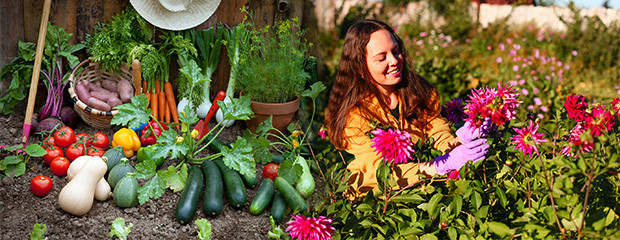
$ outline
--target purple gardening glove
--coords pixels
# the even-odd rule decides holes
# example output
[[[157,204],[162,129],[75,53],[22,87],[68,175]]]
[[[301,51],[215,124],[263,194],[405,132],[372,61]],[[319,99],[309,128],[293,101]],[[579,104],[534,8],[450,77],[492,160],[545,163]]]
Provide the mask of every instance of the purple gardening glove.
[[[485,154],[487,153],[489,146],[486,142],[486,139],[479,139],[464,144],[457,147],[448,153],[441,156],[435,158],[433,164],[436,170],[438,175],[444,175],[448,173],[453,170],[458,170],[463,166],[469,161],[476,162],[485,159]]]
[[[492,126],[492,122],[489,118],[485,118],[482,125],[478,128],[477,128],[468,121],[466,121],[464,125],[456,131],[456,134],[459,139],[462,143],[468,143],[474,140],[484,136],[489,133]]]

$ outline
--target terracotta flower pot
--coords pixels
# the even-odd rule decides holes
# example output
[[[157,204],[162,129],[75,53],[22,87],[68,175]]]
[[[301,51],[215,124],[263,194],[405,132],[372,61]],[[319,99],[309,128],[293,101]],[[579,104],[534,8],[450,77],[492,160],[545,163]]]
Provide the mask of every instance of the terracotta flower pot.
[[[251,101],[251,109],[254,113],[255,117],[251,119],[246,121],[246,125],[251,132],[255,133],[257,126],[261,123],[269,118],[269,116],[273,115],[272,123],[275,128],[286,134],[286,129],[296,112],[299,108],[300,98],[294,100],[286,103],[263,103]]]

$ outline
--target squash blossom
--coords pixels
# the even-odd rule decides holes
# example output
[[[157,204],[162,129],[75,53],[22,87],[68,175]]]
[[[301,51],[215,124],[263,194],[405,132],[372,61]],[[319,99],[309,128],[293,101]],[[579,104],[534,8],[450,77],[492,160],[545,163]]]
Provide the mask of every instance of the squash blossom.
[[[176,139],[176,143],[180,143],[184,140],[183,137],[178,136]]]
[[[292,144],[293,148],[297,148],[299,145],[298,141],[296,140],[292,140]]]
[[[291,135],[292,137],[296,137],[303,134],[303,132],[299,130],[296,130],[292,132]]]
[[[192,129],[191,136],[193,138],[197,138],[197,137],[199,133],[195,128],[193,131]]]
[[[181,132],[185,133],[185,132],[189,131],[189,128],[187,123],[183,121],[181,123]],[[184,118],[187,118],[187,116],[185,112],[180,112],[183,114]]]

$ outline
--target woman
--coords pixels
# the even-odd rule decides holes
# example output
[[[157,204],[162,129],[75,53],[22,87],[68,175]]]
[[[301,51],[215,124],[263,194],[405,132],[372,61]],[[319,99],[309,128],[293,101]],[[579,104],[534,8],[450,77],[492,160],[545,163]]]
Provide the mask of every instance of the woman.
[[[452,135],[450,126],[445,119],[440,116],[439,98],[434,88],[430,83],[410,69],[412,65],[403,46],[403,42],[387,24],[374,20],[363,20],[351,26],[346,35],[339,69],[333,87],[325,117],[325,125],[332,143],[339,149],[343,149],[354,155],[355,159],[348,164],[347,169],[353,173],[348,181],[350,188],[345,192],[345,196],[352,200],[363,196],[369,191],[378,189],[375,173],[382,158],[371,145],[371,139],[366,134],[374,129],[371,121],[378,122],[382,125],[405,131],[410,134],[412,143],[432,137],[435,141],[433,146],[445,154],[431,162],[418,163],[411,161],[407,163],[393,165],[393,174],[399,187],[405,187],[418,181],[418,173],[429,175],[442,175],[461,168],[468,161],[483,160],[488,148],[485,139],[478,139],[480,135],[479,131],[475,131],[467,124],[457,131],[458,139]]]

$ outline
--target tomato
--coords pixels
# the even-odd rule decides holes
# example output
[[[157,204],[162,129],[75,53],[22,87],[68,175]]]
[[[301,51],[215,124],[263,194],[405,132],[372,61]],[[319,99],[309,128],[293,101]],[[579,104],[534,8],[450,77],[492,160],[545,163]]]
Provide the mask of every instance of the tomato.
[[[74,160],[78,157],[85,155],[85,153],[84,144],[80,143],[75,143],[66,149],[66,156],[68,160],[72,162]]]
[[[43,197],[45,196],[51,191],[53,184],[52,180],[49,177],[45,176],[36,176],[31,180],[30,185],[30,187],[33,194],[39,197]]]
[[[49,165],[51,165],[50,164],[54,158],[59,157],[64,157],[64,155],[63,151],[60,147],[56,146],[53,146],[45,151],[47,152],[43,157],[43,158],[46,164]]]
[[[268,178],[274,180],[278,176],[277,172],[279,168],[279,165],[274,163],[270,163],[266,165],[263,170],[263,178]]]
[[[92,146],[94,146],[105,150],[106,149],[109,147],[109,138],[105,134],[101,132],[97,132],[92,135]]]
[[[50,149],[54,147],[52,146],[56,146],[55,143],[53,136],[48,136],[48,137],[44,139],[42,143],[42,147],[46,148],[44,149]]]
[[[90,156],[102,157],[105,152],[106,151],[102,149],[97,147],[91,146],[92,147],[88,147],[87,151],[87,155]]]
[[[88,147],[92,145],[92,140],[88,134],[84,133],[80,133],[76,135],[76,143],[85,143],[86,145],[86,147]]]
[[[53,135],[56,145],[62,148],[68,147],[72,144],[76,142],[76,137],[74,132],[70,127],[64,126],[57,130]]]
[[[62,157],[57,157],[51,162],[50,167],[51,170],[54,175],[59,176],[65,176],[70,165],[70,161],[66,158]]]

